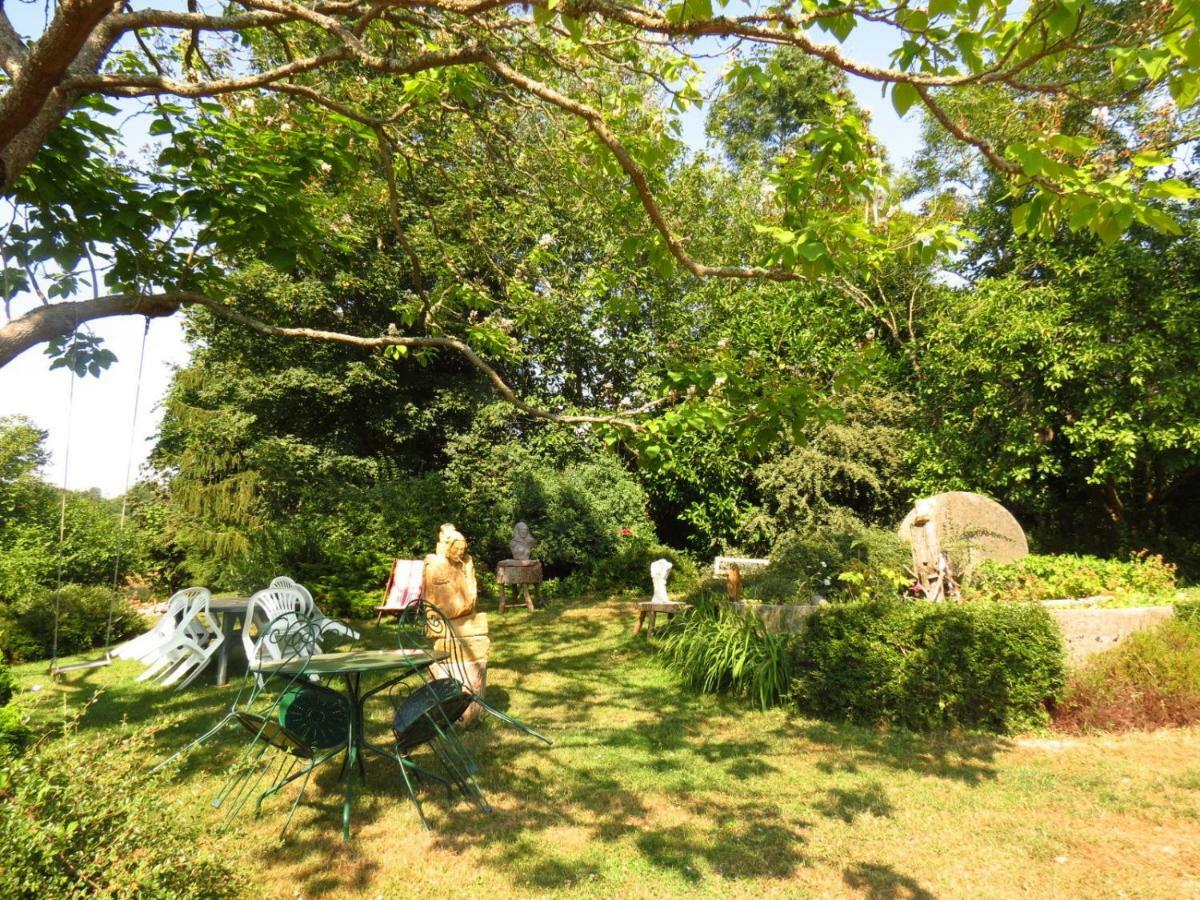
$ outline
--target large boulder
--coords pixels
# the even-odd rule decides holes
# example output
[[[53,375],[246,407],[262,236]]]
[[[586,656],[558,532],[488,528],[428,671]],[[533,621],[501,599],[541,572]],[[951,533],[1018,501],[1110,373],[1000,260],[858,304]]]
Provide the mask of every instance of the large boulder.
[[[950,572],[957,578],[971,571],[983,560],[1006,562],[1016,560],[1028,555],[1028,543],[1022,528],[1010,512],[997,502],[983,495],[955,490],[919,500],[898,528],[899,536],[913,546],[914,569],[923,585],[930,583],[939,573],[939,556],[944,553],[950,564]]]

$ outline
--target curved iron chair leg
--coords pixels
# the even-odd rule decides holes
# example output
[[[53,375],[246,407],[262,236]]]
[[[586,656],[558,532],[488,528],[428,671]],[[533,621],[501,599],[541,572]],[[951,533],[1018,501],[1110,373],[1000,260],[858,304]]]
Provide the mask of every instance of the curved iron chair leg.
[[[475,701],[489,714],[519,730],[543,742],[549,746],[554,746],[553,741],[510,715],[491,706],[476,695],[473,695]]]

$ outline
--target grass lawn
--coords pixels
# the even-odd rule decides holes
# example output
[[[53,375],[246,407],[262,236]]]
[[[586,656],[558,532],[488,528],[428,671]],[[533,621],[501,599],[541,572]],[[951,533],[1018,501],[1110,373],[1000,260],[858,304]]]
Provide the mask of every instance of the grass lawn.
[[[369,785],[355,807],[353,843],[342,843],[336,764],[314,780],[283,844],[276,837],[290,794],[269,802],[261,819],[245,818],[209,840],[247,867],[259,894],[284,897],[410,897],[430,890],[441,896],[653,896],[1078,897],[1200,897],[1200,729],[1081,739],[960,737],[929,739],[820,722],[776,711],[755,713],[728,699],[692,695],[661,667],[644,640],[631,638],[633,617],[628,604],[579,602],[490,616],[493,641],[488,697],[557,741],[551,749],[491,720],[469,736],[494,813],[484,816],[461,801],[450,808],[442,791],[426,791],[425,809],[434,830],[423,832],[396,773],[381,760],[368,761]],[[76,673],[52,687],[41,664],[17,669],[24,683],[43,687],[21,697],[49,722],[105,689],[82,717],[83,728],[100,729],[177,719],[156,737],[164,756],[217,719],[236,689],[194,685],[180,694],[131,682],[139,667],[128,663]],[[215,825],[219,815],[207,806],[242,738],[232,729],[195,754],[159,788],[193,800],[194,814]],[[367,623],[365,642],[386,647],[388,635]],[[386,732],[386,707],[380,702],[374,727],[380,740]]]

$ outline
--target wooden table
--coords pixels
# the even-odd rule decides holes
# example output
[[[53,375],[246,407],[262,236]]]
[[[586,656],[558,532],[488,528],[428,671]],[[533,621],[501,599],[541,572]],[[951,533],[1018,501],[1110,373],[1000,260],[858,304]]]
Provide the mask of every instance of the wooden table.
[[[637,603],[639,611],[638,622],[635,631],[635,637],[641,630],[645,622],[647,626],[647,636],[652,638],[656,615],[662,613],[671,618],[677,613],[692,608],[691,604],[670,601],[664,602],[647,601]],[[649,616],[648,624],[646,621]]]
[[[496,574],[497,584],[499,591],[499,612],[504,613],[507,602],[510,606],[523,602],[529,611],[535,611],[535,603],[529,589],[532,584],[537,601],[541,604],[540,587],[543,577],[541,562],[536,560],[504,560],[498,564]],[[513,599],[508,602],[506,595],[509,587],[513,588]]]
[[[209,601],[208,611],[218,618],[224,638],[218,652],[216,686],[227,685],[230,650],[235,641],[237,623],[244,620],[248,605],[248,598],[215,598]]]

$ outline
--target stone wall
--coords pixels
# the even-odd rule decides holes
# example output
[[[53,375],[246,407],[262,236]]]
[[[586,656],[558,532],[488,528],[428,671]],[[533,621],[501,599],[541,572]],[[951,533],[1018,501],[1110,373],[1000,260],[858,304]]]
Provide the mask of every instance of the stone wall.
[[[1113,646],[1134,632],[1147,629],[1173,616],[1173,606],[1157,606],[1152,607],[1110,608],[1052,608],[1048,610],[1063,631],[1069,663],[1078,664],[1092,655]]]
[[[802,629],[804,620],[819,608],[819,604],[793,604],[779,605],[755,603],[735,602],[733,606],[741,611],[751,613],[763,620],[769,630],[798,632]]]

